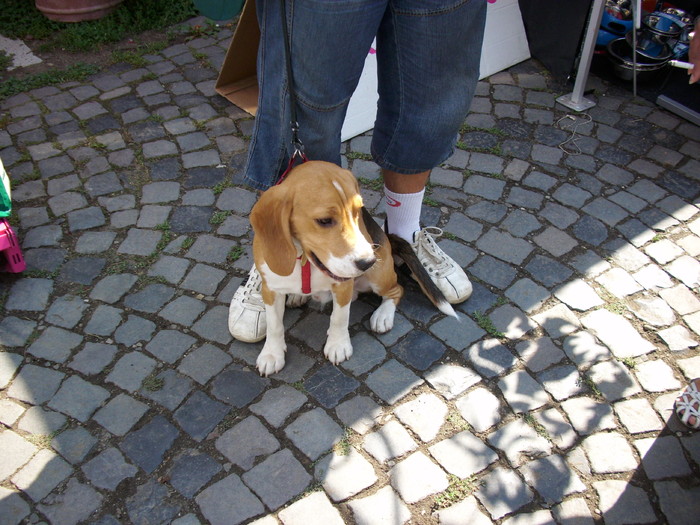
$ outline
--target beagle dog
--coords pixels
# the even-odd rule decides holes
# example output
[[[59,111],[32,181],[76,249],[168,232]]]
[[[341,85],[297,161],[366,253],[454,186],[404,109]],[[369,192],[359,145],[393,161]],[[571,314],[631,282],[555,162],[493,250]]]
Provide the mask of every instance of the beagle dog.
[[[404,293],[394,268],[391,244],[383,231],[364,208],[357,181],[351,172],[328,162],[308,161],[293,168],[282,182],[264,192],[251,211],[250,219],[254,233],[253,246],[254,262],[262,278],[262,293],[267,319],[266,340],[256,362],[260,374],[266,376],[280,371],[285,363],[286,346],[283,321],[286,297],[290,294],[290,304],[299,304],[310,297],[324,302],[332,298],[333,306],[323,354],[333,363],[338,364],[349,358],[353,351],[349,333],[350,303],[358,293],[372,291],[383,299],[370,318],[370,328],[377,333],[387,332],[393,327],[395,310]]]

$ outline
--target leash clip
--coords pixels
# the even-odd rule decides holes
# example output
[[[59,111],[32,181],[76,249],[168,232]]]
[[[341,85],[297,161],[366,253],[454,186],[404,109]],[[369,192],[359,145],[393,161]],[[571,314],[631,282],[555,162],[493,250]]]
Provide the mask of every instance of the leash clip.
[[[283,181],[294,166],[297,159],[302,163],[308,160],[304,150],[304,146],[298,135],[299,125],[297,121],[291,121],[292,138],[291,143],[293,151],[289,159],[287,167],[276,183],[279,184]]]
[[[301,159],[306,160],[306,158],[304,150],[304,146],[298,134],[299,130],[299,125],[297,121],[292,121],[291,124],[292,138],[291,142],[293,147],[293,151],[292,158],[298,157]]]

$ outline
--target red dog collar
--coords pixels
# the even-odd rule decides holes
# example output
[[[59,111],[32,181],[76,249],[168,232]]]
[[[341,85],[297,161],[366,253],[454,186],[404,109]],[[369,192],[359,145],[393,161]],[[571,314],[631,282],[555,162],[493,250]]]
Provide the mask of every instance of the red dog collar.
[[[306,257],[302,255],[296,259],[302,261],[301,268],[302,293],[307,294],[311,294],[311,266],[310,261]]]

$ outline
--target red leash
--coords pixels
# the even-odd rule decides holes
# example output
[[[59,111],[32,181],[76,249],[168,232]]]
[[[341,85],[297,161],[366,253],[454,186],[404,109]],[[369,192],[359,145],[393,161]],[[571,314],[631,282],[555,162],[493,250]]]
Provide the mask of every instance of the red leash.
[[[299,159],[301,164],[308,160],[304,152],[302,143],[296,137],[296,130],[293,126],[295,140],[293,141],[295,149],[290,159],[287,167],[280,177],[276,184],[278,185],[283,182],[294,166],[297,159]],[[307,294],[311,294],[311,265],[308,259],[301,265],[302,289],[302,293]],[[302,259],[301,255],[298,260]]]
[[[306,261],[301,265],[301,269],[302,287],[302,293],[307,294],[311,294],[311,266],[310,262],[307,257]],[[303,258],[300,256],[296,259],[300,260]]]
[[[291,143],[294,149],[286,169],[279,178],[277,184],[283,182],[291,170],[292,170],[297,159],[302,163],[308,160],[304,152],[304,147],[299,137],[299,126],[297,118],[296,105],[296,95],[293,78],[291,59],[291,48],[286,13],[286,8],[284,0],[280,0],[280,5],[281,23],[283,31],[285,62],[287,75],[290,105],[291,126],[292,138]],[[302,275],[302,293],[307,294],[311,294],[311,266],[308,257],[301,267]]]
[[[295,164],[297,157],[300,161],[300,163],[306,162],[308,159],[303,151],[303,147],[299,141],[295,145],[295,150],[291,157],[289,161],[286,169],[280,176],[276,184],[277,185],[283,182],[289,173],[293,168]]]

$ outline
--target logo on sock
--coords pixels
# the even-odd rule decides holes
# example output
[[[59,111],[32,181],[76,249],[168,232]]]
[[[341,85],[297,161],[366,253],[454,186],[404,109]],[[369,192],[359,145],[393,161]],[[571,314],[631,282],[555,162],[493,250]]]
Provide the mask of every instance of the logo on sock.
[[[389,196],[385,196],[386,204],[391,207],[397,207],[401,206],[401,202]]]

